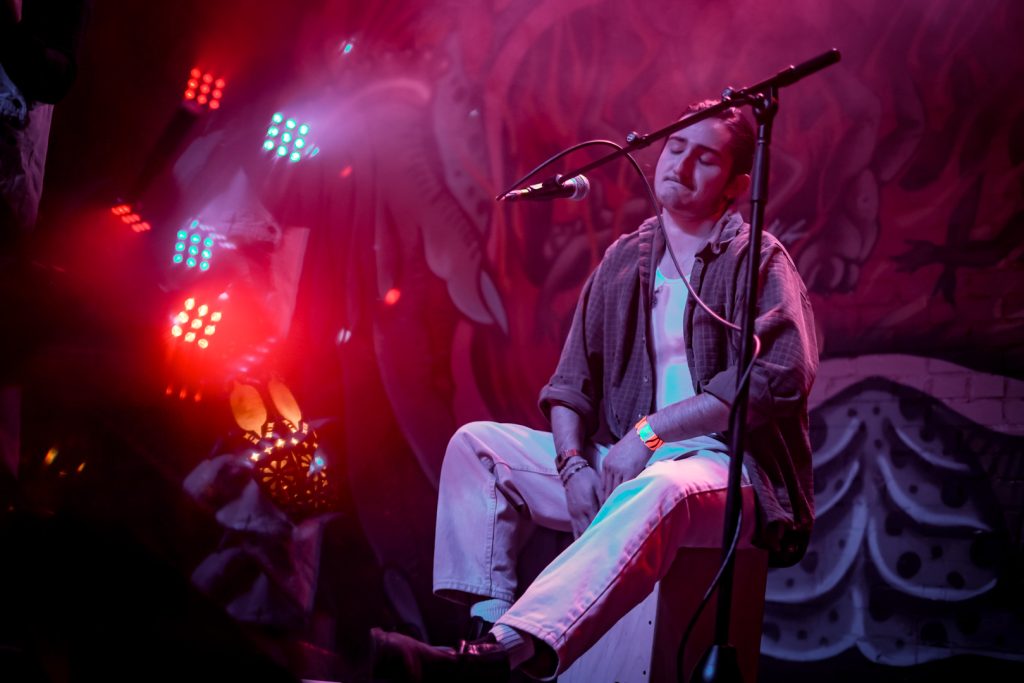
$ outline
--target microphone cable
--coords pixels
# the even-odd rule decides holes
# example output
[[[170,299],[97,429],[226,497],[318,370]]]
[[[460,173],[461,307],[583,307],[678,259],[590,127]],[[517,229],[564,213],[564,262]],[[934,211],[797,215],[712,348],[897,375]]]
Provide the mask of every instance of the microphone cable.
[[[742,332],[740,326],[726,320],[710,309],[694,290],[687,276],[681,268],[668,239],[660,207],[651,185],[634,157],[630,153],[622,155],[628,160],[642,182],[662,235],[666,243],[666,248],[676,269],[693,299],[709,315],[720,324],[736,332]],[[621,152],[624,148],[613,141],[601,139],[593,139],[576,144],[557,153],[541,163],[517,180],[495,198],[497,200],[511,192],[547,166],[574,152],[587,147],[601,145],[610,146]],[[759,337],[754,333],[754,352],[751,364],[759,356],[761,345]],[[653,273],[652,273],[650,293],[653,300]],[[747,374],[751,370],[748,365]]]
[[[642,181],[672,262],[690,294],[698,305],[719,324],[734,332],[743,332],[741,327],[723,318],[710,309],[694,290],[687,275],[681,269],[668,237],[661,210],[652,186],[632,154],[624,153],[625,157]],[[676,664],[678,681],[684,681],[683,661],[686,645],[698,620],[718,587],[727,564],[734,559],[743,521],[743,508],[741,499],[736,525],[731,543],[685,630],[677,652]],[[610,146],[621,152],[624,148],[613,140],[595,139],[576,144],[551,156],[512,184],[507,190],[497,196],[497,200],[525,182],[541,170],[558,160],[576,151],[593,146]],[[751,360],[745,369],[737,386],[737,393],[748,387],[754,365],[761,352],[762,344],[758,335],[753,333],[754,348]],[[733,400],[728,415],[728,424],[732,425],[738,404]],[[652,268],[649,294],[652,301],[655,276]]]

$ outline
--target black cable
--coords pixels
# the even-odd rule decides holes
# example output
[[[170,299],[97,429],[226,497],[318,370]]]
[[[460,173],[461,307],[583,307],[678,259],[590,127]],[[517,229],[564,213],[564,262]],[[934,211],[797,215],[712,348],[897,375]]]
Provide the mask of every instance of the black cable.
[[[711,597],[717,588],[725,569],[728,560],[735,552],[738,542],[742,525],[743,515],[741,506],[737,520],[737,524],[727,555],[727,559],[720,564],[719,568],[694,612],[683,633],[677,652],[676,665],[677,677],[680,681],[684,680],[684,656],[686,645],[699,618],[710,601]]]
[[[565,149],[548,158],[533,169],[517,180],[504,191],[495,197],[495,201],[499,201],[507,194],[524,183],[530,178],[544,168],[567,155],[589,146],[604,145],[611,146],[621,151],[624,147],[612,141],[600,139],[595,139],[582,142]],[[624,155],[629,159],[643,178],[643,174],[635,160],[630,154]]]
[[[727,564],[732,560],[736,550],[743,521],[743,511],[741,503],[738,513],[736,525],[731,543],[720,564],[719,568],[694,612],[683,634],[677,652],[676,670],[678,680],[683,682],[684,678],[683,662],[686,645],[699,618],[718,586]],[[742,387],[749,382],[753,366],[760,346],[759,341],[755,334],[755,353],[739,382],[739,386]],[[734,402],[730,407],[728,422],[731,425],[738,404]]]
[[[624,155],[642,180],[672,262],[694,301],[704,309],[718,323],[735,332],[743,332],[741,327],[719,316],[707,306],[695,291],[679,264],[668,238],[661,210],[652,186],[633,156],[628,153]],[[727,565],[732,559],[735,553],[742,525],[743,517],[741,504],[732,541],[720,564],[719,568],[704,594],[684,632],[677,653],[677,678],[683,681],[683,663],[685,647],[699,618],[717,587]],[[596,139],[579,143],[563,150],[544,161],[514,183],[495,199],[499,199],[523,183],[548,165],[575,151],[589,146],[606,145],[622,150],[622,146],[610,140]],[[737,394],[749,382],[752,370],[761,350],[761,342],[757,333],[753,334],[754,348],[751,359],[739,381]],[[734,401],[730,406],[728,424],[732,424],[738,404]],[[651,297],[653,301],[654,268],[652,269],[651,280]]]
[[[652,207],[660,230],[665,240],[667,249],[677,271],[695,302],[703,308],[711,317],[724,326],[738,332],[742,331],[740,326],[725,320],[708,307],[694,290],[687,277],[680,267],[669,242],[660,208],[652,187],[633,155],[626,153],[625,157],[637,173],[643,184]],[[620,151],[625,148],[611,140],[595,139],[582,142],[562,150],[541,163],[513,183],[500,194],[495,197],[497,201],[516,188],[520,186],[541,170],[558,160],[578,150],[591,146],[603,145],[610,146]],[[759,354],[761,345],[759,337],[755,333],[754,338],[755,347],[754,360]],[[653,289],[653,277],[650,285]]]

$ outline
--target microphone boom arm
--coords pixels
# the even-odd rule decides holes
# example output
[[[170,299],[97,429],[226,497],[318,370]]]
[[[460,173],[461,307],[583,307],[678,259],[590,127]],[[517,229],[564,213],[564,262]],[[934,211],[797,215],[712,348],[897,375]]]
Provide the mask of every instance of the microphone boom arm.
[[[783,69],[774,75],[753,85],[741,89],[725,88],[720,100],[706,109],[689,115],[651,133],[645,134],[630,132],[626,138],[626,145],[572,171],[562,174],[562,178],[574,178],[617,159],[649,146],[656,141],[713,116],[728,108],[744,105],[756,106],[763,101],[767,93],[792,85],[812,74],[838,62],[841,56],[838,49],[833,48],[809,60]],[[495,197],[495,201],[501,201],[521,183],[546,165],[542,165]]]

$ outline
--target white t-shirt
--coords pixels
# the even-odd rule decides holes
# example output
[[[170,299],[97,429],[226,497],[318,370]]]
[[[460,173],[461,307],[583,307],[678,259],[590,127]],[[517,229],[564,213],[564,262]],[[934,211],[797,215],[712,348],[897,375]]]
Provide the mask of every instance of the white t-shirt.
[[[655,365],[655,409],[659,410],[667,406],[695,395],[692,379],[687,360],[685,332],[685,309],[689,292],[681,277],[666,277],[660,264],[655,273],[655,292],[651,318],[651,334]],[[727,451],[726,444],[714,436],[706,435],[687,440],[688,444],[710,450]]]

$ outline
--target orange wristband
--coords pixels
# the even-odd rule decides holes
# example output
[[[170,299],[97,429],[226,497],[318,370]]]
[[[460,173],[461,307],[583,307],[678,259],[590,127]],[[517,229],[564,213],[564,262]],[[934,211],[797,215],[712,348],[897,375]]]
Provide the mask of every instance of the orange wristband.
[[[637,434],[651,452],[658,450],[665,442],[653,430],[649,424],[646,415],[636,423],[635,428]]]

